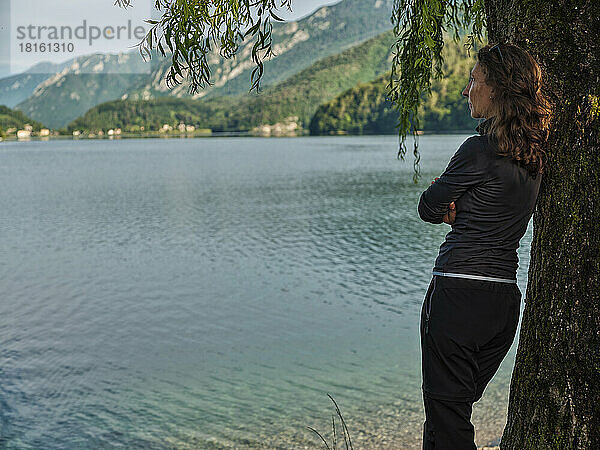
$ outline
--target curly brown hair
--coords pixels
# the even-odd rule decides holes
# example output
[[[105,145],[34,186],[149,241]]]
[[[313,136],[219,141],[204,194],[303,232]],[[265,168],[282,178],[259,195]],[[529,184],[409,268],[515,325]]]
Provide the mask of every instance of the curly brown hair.
[[[547,158],[547,147],[550,125],[554,108],[549,99],[543,92],[542,72],[538,63],[527,51],[511,43],[503,43],[496,46],[489,44],[481,48],[478,52],[477,58],[486,76],[486,82],[495,92],[492,104],[493,118],[487,128],[487,132],[497,144],[497,151],[499,155],[511,157],[528,170],[534,179],[538,173],[543,173]]]

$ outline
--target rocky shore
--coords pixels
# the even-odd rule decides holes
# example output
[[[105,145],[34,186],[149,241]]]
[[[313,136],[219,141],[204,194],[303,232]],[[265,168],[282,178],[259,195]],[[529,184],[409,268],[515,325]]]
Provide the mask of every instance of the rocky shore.
[[[343,413],[354,448],[368,450],[422,450],[423,413],[422,404],[406,409],[406,403],[400,401],[396,404],[373,411],[366,411],[360,416],[349,411]],[[251,434],[244,430],[239,429],[239,436],[223,440],[205,441],[196,443],[200,448],[221,449],[275,449],[280,450],[317,449],[326,448],[321,440],[308,426],[317,430],[327,441],[330,448],[332,448],[333,435],[331,425],[331,414],[329,417],[317,418],[309,423],[265,423],[260,430],[252,430]],[[502,391],[493,391],[485,394],[483,399],[474,405],[472,419],[475,429],[475,441],[479,450],[499,450],[499,443],[506,420],[506,393]],[[345,448],[341,428],[341,424],[336,416],[337,449]],[[173,443],[175,448],[198,448],[185,439],[185,443],[180,441]],[[277,427],[277,432],[272,434]]]

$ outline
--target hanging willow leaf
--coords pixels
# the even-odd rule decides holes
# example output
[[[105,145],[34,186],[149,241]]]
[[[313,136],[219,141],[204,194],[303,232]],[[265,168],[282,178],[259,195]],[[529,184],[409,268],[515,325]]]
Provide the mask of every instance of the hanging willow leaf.
[[[292,0],[155,0],[154,6],[162,15],[159,21],[148,21],[152,26],[148,36],[138,44],[141,53],[150,55],[150,50],[157,48],[163,56],[167,56],[166,47],[171,55],[171,66],[166,76],[167,86],[171,87],[182,82],[184,78],[188,78],[190,94],[194,94],[211,84],[211,72],[207,59],[213,48],[218,48],[222,57],[227,59],[235,56],[241,43],[246,39],[254,40],[252,47],[252,59],[255,65],[250,76],[250,90],[260,91],[260,84],[264,71],[264,60],[273,56],[272,20],[282,21],[276,12],[279,8],[291,9]],[[403,160],[406,153],[405,141],[409,132],[413,132],[414,142],[415,169],[413,179],[416,183],[420,177],[418,143],[419,119],[418,114],[422,93],[431,93],[431,78],[439,79],[443,77],[443,63],[442,50],[444,43],[443,31],[449,28],[454,29],[454,40],[458,42],[458,30],[472,28],[472,34],[467,37],[466,51],[472,49],[475,37],[481,42],[485,25],[485,9],[484,0],[394,0],[391,16],[391,20],[396,38],[389,81],[387,87],[389,100],[398,114],[397,127],[400,141],[397,157]],[[125,8],[130,6],[134,0],[115,0],[115,4]]]
[[[482,42],[485,23],[485,12],[483,0],[453,0],[395,0],[392,15],[392,21],[396,38],[392,63],[392,68],[387,87],[389,98],[398,114],[398,121],[397,125],[400,141],[397,157],[403,160],[407,151],[405,141],[408,133],[412,132],[414,139],[413,155],[415,159],[413,180],[416,184],[420,177],[418,142],[418,132],[421,128],[417,112],[421,103],[421,94],[426,93],[431,94],[431,78],[439,79],[443,77],[443,62],[442,51],[444,40],[443,31],[448,27],[453,28],[455,41],[459,40],[458,31],[472,25],[472,35]]]
[[[166,47],[171,55],[171,67],[166,76],[168,87],[180,84],[186,77],[189,82],[189,92],[193,94],[211,84],[211,74],[208,62],[208,58],[213,48],[218,48],[220,55],[226,59],[234,57],[244,39],[256,40],[252,50],[252,59],[256,66],[252,73],[250,90],[260,90],[260,83],[264,70],[264,60],[272,56],[272,20],[282,22],[276,11],[284,8],[291,11],[291,0],[154,0],[154,6],[161,14],[161,19],[145,21],[153,26],[138,46],[142,55],[150,55],[152,49],[158,49],[162,56],[167,56]],[[132,6],[133,0],[115,0],[115,5],[126,8]]]

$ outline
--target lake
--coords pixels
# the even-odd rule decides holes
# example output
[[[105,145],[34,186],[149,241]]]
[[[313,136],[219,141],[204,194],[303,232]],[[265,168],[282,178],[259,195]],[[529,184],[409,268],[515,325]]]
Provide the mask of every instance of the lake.
[[[0,144],[1,205],[0,264],[3,291],[0,301],[0,447],[12,449],[114,448],[318,448],[321,439],[306,427],[315,428],[331,441],[332,396],[339,405],[356,448],[419,448],[424,414],[422,405],[419,336],[420,311],[438,249],[450,227],[422,222],[417,214],[418,197],[441,172],[467,135],[420,135],[422,180],[413,185],[412,136],[405,163],[396,159],[398,136],[270,138],[143,139],[7,142]],[[477,444],[483,445],[500,436],[505,423],[510,379],[519,335],[473,413]],[[532,228],[531,222],[519,249],[518,287],[525,293]]]

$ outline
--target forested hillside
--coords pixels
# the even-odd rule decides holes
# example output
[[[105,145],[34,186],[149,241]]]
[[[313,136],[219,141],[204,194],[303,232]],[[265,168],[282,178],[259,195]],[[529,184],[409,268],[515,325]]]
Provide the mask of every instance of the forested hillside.
[[[312,14],[298,21],[273,24],[273,48],[275,55],[264,63],[264,74],[260,82],[264,88],[283,82],[321,59],[338,54],[386,31],[391,30],[390,13],[393,4],[392,0],[344,0],[335,4],[321,7]],[[254,65],[251,57],[252,39],[242,43],[237,56],[232,59],[223,59],[216,50],[210,59],[213,86],[207,86],[192,98],[211,98],[225,96],[235,96],[247,93],[250,85],[250,75]],[[185,79],[182,84],[171,89],[165,85],[165,76],[170,65],[169,60],[164,60],[140,86],[130,89],[129,99],[146,99],[163,96],[190,97],[188,93],[189,85]]]
[[[122,100],[105,103],[94,108],[68,126],[68,131],[94,132],[119,127],[125,132],[158,131],[162,128],[176,128],[181,123],[215,131],[250,131],[262,126],[293,122],[303,129],[310,129],[311,134],[346,133],[395,133],[396,115],[386,100],[387,71],[390,61],[393,36],[390,31],[337,55],[323,59],[285,81],[266,89],[260,94],[222,97],[204,100],[178,99],[169,97],[147,100]],[[456,44],[448,37],[444,51],[446,77],[433,83],[431,96],[422,95],[423,103],[419,111],[422,129],[429,131],[467,130],[475,127],[477,122],[470,117],[466,99],[461,95],[474,62],[474,53],[468,56],[461,43]]]
[[[371,82],[358,85],[346,91],[331,101],[320,106],[311,120],[309,128],[312,135],[344,133],[354,134],[384,134],[396,132],[397,115],[386,98],[386,86],[388,82],[389,73]],[[446,76],[441,80],[435,80],[432,84],[432,95],[428,96],[424,93],[421,98],[422,103],[419,112],[422,130],[427,131],[471,130],[478,123],[470,115],[466,98],[462,97],[461,93],[467,83],[470,71],[474,63],[473,58],[468,56],[461,45],[456,44],[450,39],[446,39],[443,55],[445,60],[444,69]],[[478,50],[478,46],[471,53]]]
[[[114,128],[135,132],[144,127],[144,131],[156,131],[165,125],[176,127],[181,122],[200,128],[209,128],[215,131],[248,131],[265,124],[275,124],[294,116],[301,127],[306,128],[319,105],[332,99],[340,93],[361,82],[372,80],[386,71],[390,62],[393,33],[389,31],[366,42],[334,56],[323,59],[285,81],[267,89],[260,93],[200,100],[166,97],[148,100],[121,100],[105,103],[93,108],[80,118],[69,124],[68,131],[92,132]]]
[[[166,87],[165,76],[170,64],[170,58],[160,58],[155,54],[150,62],[144,63],[137,50],[129,54],[109,55],[98,54],[80,57],[70,62],[64,69],[52,76],[28,77],[28,86],[20,86],[12,81],[26,80],[22,75],[10,80],[0,80],[0,104],[19,100],[16,108],[54,128],[63,127],[97,104],[117,99],[146,100],[159,97],[206,98],[247,94],[250,84],[250,74],[254,66],[250,52],[255,42],[249,39],[240,44],[240,50],[235,58],[223,59],[216,47],[210,57],[212,84],[192,97],[188,92],[189,85],[185,79],[182,84],[172,87]],[[337,4],[322,7],[309,16],[295,22],[273,23],[274,56],[265,62],[265,72],[261,82],[263,88],[281,83],[325,57],[335,55],[393,28],[388,18],[393,0],[344,0]],[[25,91],[28,97],[23,99]]]
[[[38,131],[45,126],[41,123],[36,121],[27,116],[21,111],[11,109],[4,105],[0,105],[0,129],[6,132],[11,129],[13,134],[17,130],[24,129],[25,125],[29,125],[32,127],[32,131]]]

